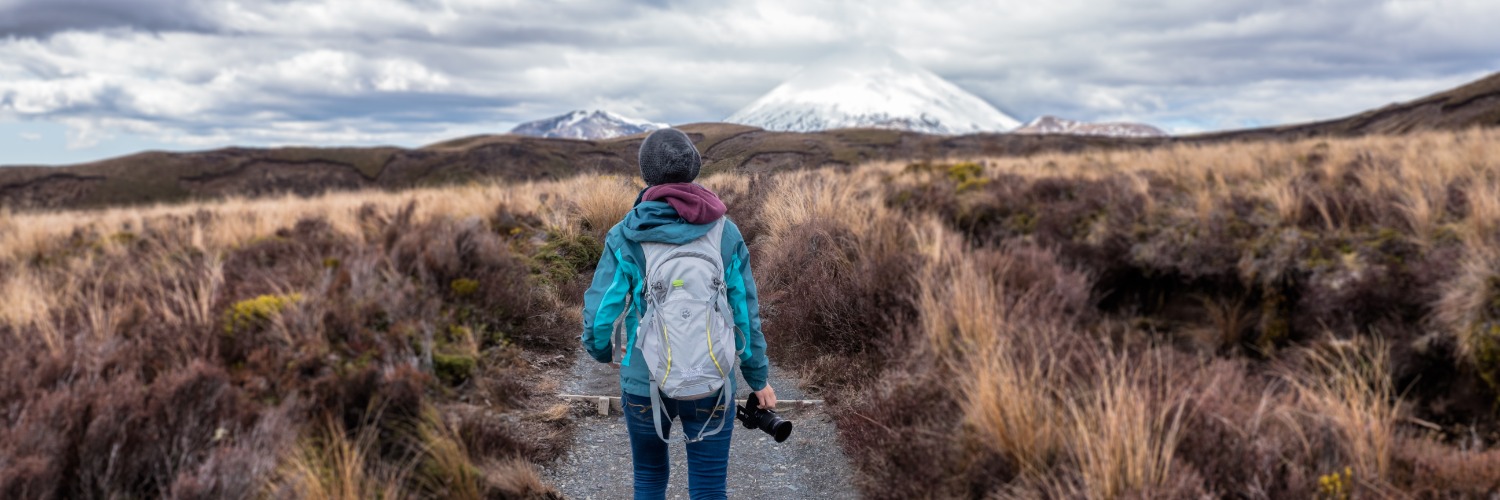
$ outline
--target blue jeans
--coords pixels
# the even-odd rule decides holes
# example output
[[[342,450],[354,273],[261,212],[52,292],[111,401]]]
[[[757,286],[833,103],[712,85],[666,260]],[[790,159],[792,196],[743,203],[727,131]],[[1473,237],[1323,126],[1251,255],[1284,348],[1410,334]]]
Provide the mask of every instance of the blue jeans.
[[[721,405],[721,396],[715,395],[692,401],[680,401],[662,396],[663,428],[667,437],[671,437],[671,418],[680,417],[683,432],[690,437],[695,437],[706,425],[709,432],[719,424],[720,419],[729,419],[719,433],[686,445],[690,499],[726,499],[728,455],[734,421]],[[622,398],[634,466],[634,499],[665,499],[670,470],[667,444],[657,436],[651,412],[651,398],[624,393]]]

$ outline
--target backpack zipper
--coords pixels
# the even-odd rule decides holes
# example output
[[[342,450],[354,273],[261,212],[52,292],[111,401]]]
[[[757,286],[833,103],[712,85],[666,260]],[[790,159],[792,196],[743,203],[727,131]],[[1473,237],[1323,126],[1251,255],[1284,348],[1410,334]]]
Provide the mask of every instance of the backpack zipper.
[[[717,358],[714,350],[711,329],[714,318],[714,314],[705,314],[705,333],[707,338],[708,348],[708,352],[722,378],[725,377],[724,371]],[[716,277],[713,279],[714,289],[714,293],[710,300],[713,305],[714,312],[720,312],[718,304],[719,293],[722,286],[722,280]]]

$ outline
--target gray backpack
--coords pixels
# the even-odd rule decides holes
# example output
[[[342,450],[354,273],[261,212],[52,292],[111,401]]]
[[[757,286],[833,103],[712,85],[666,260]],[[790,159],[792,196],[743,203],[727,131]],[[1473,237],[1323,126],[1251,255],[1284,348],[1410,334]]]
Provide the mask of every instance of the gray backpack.
[[[645,310],[636,338],[636,348],[640,349],[649,369],[653,420],[659,438],[670,443],[683,441],[686,435],[668,439],[664,434],[661,419],[661,393],[676,400],[695,400],[721,393],[722,405],[720,424],[710,432],[706,424],[690,442],[696,442],[720,432],[735,407],[730,385],[739,361],[732,311],[728,303],[721,249],[724,220],[720,219],[704,236],[683,245],[647,242],[641,244],[645,259]]]

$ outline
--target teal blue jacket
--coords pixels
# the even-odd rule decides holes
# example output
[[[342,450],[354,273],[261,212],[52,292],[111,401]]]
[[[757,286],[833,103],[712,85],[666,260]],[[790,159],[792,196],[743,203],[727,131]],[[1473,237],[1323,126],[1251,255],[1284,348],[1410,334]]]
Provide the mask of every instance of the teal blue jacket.
[[[649,372],[643,356],[634,346],[638,321],[644,311],[644,255],[639,242],[687,243],[707,233],[715,224],[691,224],[679,217],[675,209],[664,201],[642,201],[638,201],[634,209],[607,233],[603,252],[584,300],[582,344],[588,353],[600,363],[612,362],[622,347],[612,345],[613,324],[626,308],[626,296],[631,296],[629,313],[625,315],[627,338],[620,371],[621,387],[629,394],[649,397]],[[758,295],[751,271],[748,249],[737,226],[726,219],[721,247],[729,302],[734,314],[734,322],[741,335],[735,335],[737,350],[741,350],[741,374],[751,390],[760,390],[767,385],[768,365],[759,312]]]

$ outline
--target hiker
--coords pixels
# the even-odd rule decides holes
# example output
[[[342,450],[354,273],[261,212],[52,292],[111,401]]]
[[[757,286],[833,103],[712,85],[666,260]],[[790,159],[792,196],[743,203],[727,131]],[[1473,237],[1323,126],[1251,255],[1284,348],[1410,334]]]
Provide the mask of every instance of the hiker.
[[[700,156],[688,135],[670,127],[653,132],[642,143],[638,156],[641,174],[648,187],[638,196],[633,209],[607,233],[604,250],[584,302],[582,343],[589,354],[600,363],[619,362],[622,400],[631,445],[635,499],[664,499],[669,477],[668,442],[685,442],[691,499],[726,498],[726,478],[736,384],[734,366],[766,410],[776,406],[775,391],[767,384],[768,364],[748,250],[739,229],[725,217],[726,207],[716,194],[694,182],[701,168]],[[677,437],[670,431],[674,417],[682,423]]]

